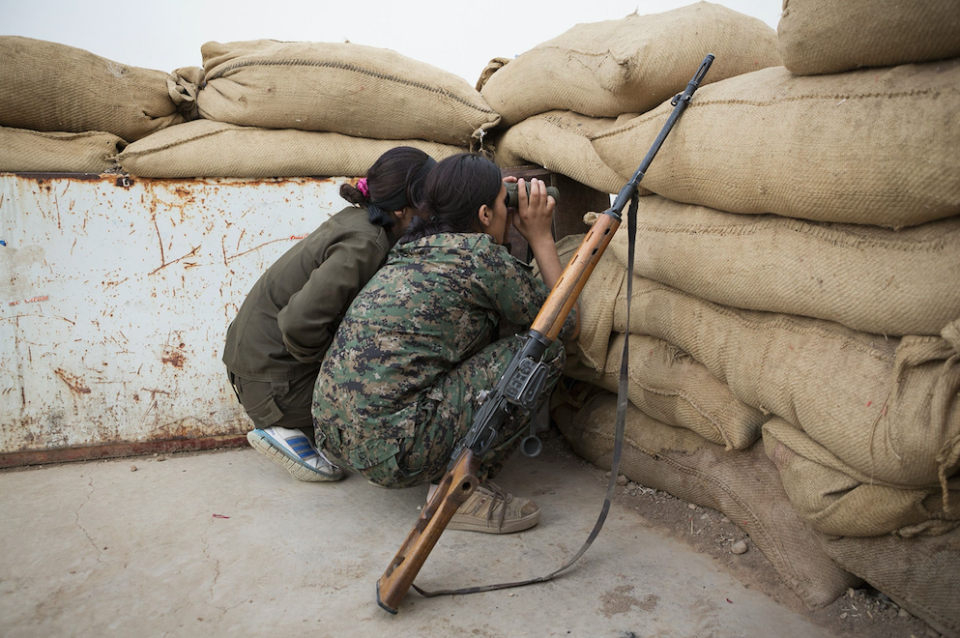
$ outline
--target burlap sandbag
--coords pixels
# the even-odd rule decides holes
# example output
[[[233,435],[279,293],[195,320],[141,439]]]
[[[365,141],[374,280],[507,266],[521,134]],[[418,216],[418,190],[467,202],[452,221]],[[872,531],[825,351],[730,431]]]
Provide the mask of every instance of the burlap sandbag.
[[[481,73],[476,83],[475,88],[479,93],[491,76],[501,68],[510,62],[510,58],[499,57],[491,59]]]
[[[125,141],[113,134],[102,132],[68,133],[60,132],[44,132],[4,127],[0,127],[0,171],[102,173],[116,168],[116,154],[126,146]]]
[[[500,117],[467,81],[451,73],[401,55],[391,50],[347,43],[280,42],[268,40],[226,43],[208,42],[201,47],[207,81],[199,96],[200,113],[204,118],[241,125],[270,128],[336,132],[357,137],[377,139],[421,139],[462,146],[478,142],[485,132],[500,122]]]
[[[726,385],[717,380],[705,367],[674,346],[660,339],[643,335],[630,335],[628,396],[632,404],[653,418],[668,425],[690,429],[707,440],[723,446],[728,450],[744,450],[760,438],[762,425],[768,417],[737,399]],[[587,382],[612,392],[618,392],[623,347],[625,339],[623,334],[614,334],[611,339],[605,368],[598,371],[585,364],[575,349],[572,355],[568,355],[564,375]]]
[[[705,79],[707,83],[780,64],[775,31],[761,21],[716,4],[699,2],[688,6],[653,15],[630,15],[622,19],[577,25],[566,32],[522,54],[495,72],[483,86],[481,92],[491,107],[500,113],[505,124],[514,125],[533,115],[552,110],[569,110],[595,117],[614,117],[627,112],[643,113],[683,90],[707,53],[716,54],[716,61]]]
[[[707,206],[727,212],[758,214],[770,213],[809,220],[876,225],[900,228],[960,214],[960,58],[949,61],[813,77],[794,76],[782,66],[732,78],[700,88],[643,179],[645,187],[671,200]],[[622,126],[598,134],[592,141],[602,161],[627,178],[636,170],[636,149],[649,147],[674,108],[668,102]]]
[[[608,193],[617,193],[627,181],[600,160],[590,141],[590,137],[604,129],[613,126],[616,120],[612,118],[592,118],[568,111],[549,111],[529,118],[509,128],[496,143],[496,163],[502,167],[536,164],[554,172],[559,173],[597,190]]]
[[[960,605],[957,600],[960,589],[960,528],[947,534],[933,537],[925,536],[906,538],[890,535],[868,538],[821,537],[821,544],[828,555],[842,567],[861,577],[912,614],[920,618],[948,638],[960,638]]]
[[[239,126],[199,119],[158,133],[128,146],[118,157],[119,165],[131,175],[159,178],[227,177],[254,178],[312,176],[362,176],[382,153],[397,146],[411,146],[422,150],[438,161],[466,149],[418,140],[382,140],[355,138],[335,133],[264,129]]]
[[[678,203],[655,196],[640,200],[637,230],[636,273],[705,299],[739,308],[794,314],[835,321],[857,330],[888,335],[938,335],[943,327],[960,315],[960,216],[899,231],[870,226],[815,223],[771,215],[749,216],[726,213],[699,206]],[[628,244],[626,224],[622,226],[609,247],[625,267]]]
[[[797,75],[835,73],[863,67],[879,67],[921,62],[960,56],[960,0],[842,0],[783,0],[783,10],[777,27],[779,51],[785,66]]]
[[[858,585],[859,579],[841,569],[824,554],[817,537],[795,513],[784,492],[772,463],[764,456],[760,442],[745,451],[728,452],[687,429],[671,427],[655,421],[633,406],[628,405],[624,446],[620,472],[640,484],[662,490],[684,500],[722,511],[749,535],[754,544],[770,561],[786,585],[799,596],[808,607],[815,609],[828,605],[849,587]],[[609,469],[612,458],[616,412],[616,395],[604,391],[587,399],[584,404],[567,400],[570,395],[557,390],[551,413],[564,436],[577,454],[605,469]]]
[[[606,291],[584,288],[594,306],[615,303],[613,331],[652,335],[675,345],[702,363],[745,404],[786,419],[858,472],[879,482],[904,487],[925,487],[939,482],[945,491],[947,480],[960,465],[960,339],[950,339],[960,320],[944,329],[944,337],[912,336],[895,339],[854,331],[832,322],[789,315],[735,309],[714,304],[653,281],[636,276],[630,325],[625,322],[626,287],[613,299]]]
[[[131,142],[163,128],[191,119],[195,114],[195,97],[202,70],[195,68],[178,69],[171,74],[119,64],[84,50],[56,43],[15,36],[0,36],[0,107],[0,125],[49,132],[77,132],[100,131],[112,133]]]
[[[833,535],[865,537],[893,533],[908,537],[920,534],[937,535],[950,531],[960,525],[960,476],[955,477],[948,483],[949,495],[945,497],[939,484],[917,489],[902,489],[879,482],[853,469],[801,431],[777,416],[763,425],[763,444],[766,453],[778,469],[785,490],[798,513],[815,530]],[[945,503],[953,508],[944,510]]]

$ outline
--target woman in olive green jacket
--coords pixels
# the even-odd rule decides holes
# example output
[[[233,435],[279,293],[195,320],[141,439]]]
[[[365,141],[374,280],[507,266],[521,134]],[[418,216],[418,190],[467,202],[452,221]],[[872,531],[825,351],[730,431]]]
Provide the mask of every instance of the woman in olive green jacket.
[[[255,283],[227,331],[223,358],[232,386],[255,427],[246,437],[253,447],[285,467],[299,481],[330,481],[342,478],[342,471],[314,446],[311,407],[312,391],[322,360],[345,313],[355,296],[385,261],[389,251],[417,215],[425,178],[436,162],[425,153],[410,147],[397,147],[383,154],[356,185],[343,184],[339,194],[353,205],[337,213],[284,254]]]

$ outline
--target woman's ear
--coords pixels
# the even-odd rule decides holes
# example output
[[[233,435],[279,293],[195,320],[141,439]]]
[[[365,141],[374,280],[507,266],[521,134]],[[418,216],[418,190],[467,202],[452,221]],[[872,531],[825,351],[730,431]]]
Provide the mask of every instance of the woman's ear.
[[[483,204],[479,209],[478,214],[478,218],[482,228],[489,227],[493,219],[493,211],[487,204]]]

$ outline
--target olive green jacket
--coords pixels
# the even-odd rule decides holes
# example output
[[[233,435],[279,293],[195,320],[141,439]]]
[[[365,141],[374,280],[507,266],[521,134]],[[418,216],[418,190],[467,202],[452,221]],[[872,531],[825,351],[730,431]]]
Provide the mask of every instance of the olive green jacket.
[[[284,381],[317,374],[320,364],[347,309],[357,294],[383,264],[391,245],[384,228],[370,223],[365,208],[349,207],[336,214],[289,250],[263,274],[254,285],[228,329],[222,360],[232,373],[246,379],[264,381]]]

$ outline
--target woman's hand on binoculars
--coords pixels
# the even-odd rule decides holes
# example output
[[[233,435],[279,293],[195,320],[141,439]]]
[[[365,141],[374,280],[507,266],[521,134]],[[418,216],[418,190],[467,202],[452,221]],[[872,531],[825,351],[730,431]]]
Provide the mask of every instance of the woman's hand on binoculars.
[[[541,180],[534,178],[530,180],[530,192],[528,197],[524,179],[518,179],[518,205],[517,212],[513,218],[513,225],[536,253],[537,245],[546,242],[552,246],[554,242],[551,231],[554,211],[556,203],[553,197],[548,196],[546,190],[546,184]]]

